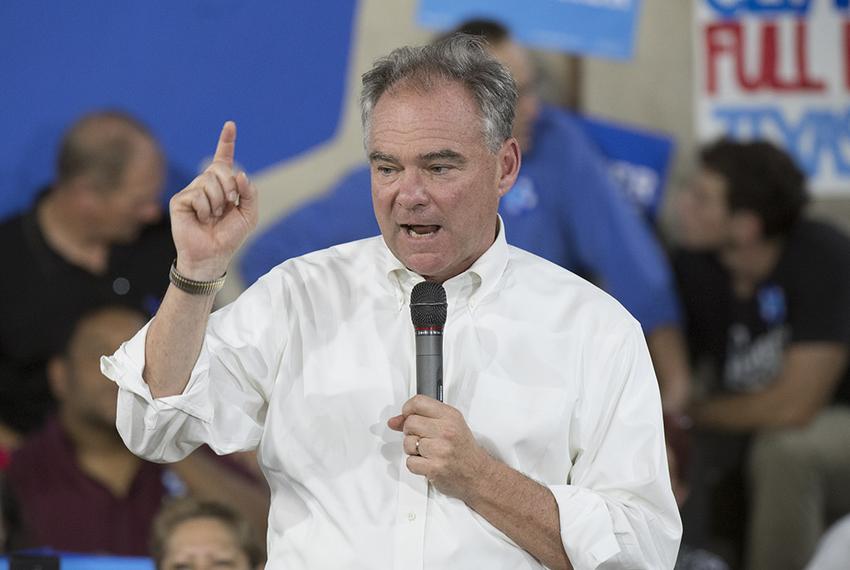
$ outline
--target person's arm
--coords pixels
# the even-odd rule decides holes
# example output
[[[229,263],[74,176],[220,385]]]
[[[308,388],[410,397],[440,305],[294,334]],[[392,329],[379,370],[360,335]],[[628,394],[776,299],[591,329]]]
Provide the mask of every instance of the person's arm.
[[[154,319],[112,355],[101,359],[101,372],[119,385],[117,427],[126,445],[137,455],[156,462],[174,462],[182,459],[204,442],[221,455],[252,449],[261,438],[266,408],[276,373],[275,363],[285,343],[285,326],[278,312],[285,296],[281,282],[270,279],[254,285],[235,301],[210,316],[211,296],[190,295],[172,285]],[[229,173],[235,139],[235,125],[225,124],[214,161],[207,170],[171,200],[172,231],[178,256],[177,270],[193,280],[210,280],[220,276],[234,252],[256,222],[256,193],[243,173],[235,177]]]
[[[685,413],[690,402],[691,394],[691,375],[687,357],[686,343],[681,329],[677,326],[670,324],[658,326],[646,335],[648,347],[660,386],[662,403],[665,413],[677,415]]]
[[[475,439],[458,409],[423,396],[416,396],[403,405],[402,414],[387,421],[391,429],[404,432],[403,447],[408,456],[407,467],[411,472],[427,477],[442,493],[459,498],[549,568],[590,568],[607,562],[612,567],[658,568],[672,567],[681,529],[666,462],[659,393],[649,357],[639,326],[632,319],[629,326],[598,341],[589,354],[581,403],[571,419],[569,453],[573,466],[561,481],[538,483],[487,453]]]
[[[213,161],[208,168],[191,183],[170,200],[172,231],[177,252],[177,270],[183,277],[197,281],[215,280],[225,273],[232,256],[257,223],[257,192],[244,173],[235,175],[232,170],[235,149],[236,125],[228,121],[223,127]],[[214,299],[212,295],[191,295],[171,284],[146,336],[144,379],[155,398],[180,394],[185,389],[202,346],[207,321]]]
[[[733,431],[751,431],[756,429],[802,426],[809,422],[829,400],[847,365],[848,351],[846,346],[840,343],[808,342],[804,343],[793,343],[786,351],[779,377],[767,389],[756,393],[715,397],[695,405],[691,413],[696,424],[705,427]]]

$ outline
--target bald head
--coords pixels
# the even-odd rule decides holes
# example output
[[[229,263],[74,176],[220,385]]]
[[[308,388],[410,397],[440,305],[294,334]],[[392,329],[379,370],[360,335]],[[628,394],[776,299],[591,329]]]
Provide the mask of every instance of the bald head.
[[[100,190],[109,190],[119,186],[129,163],[136,154],[154,149],[158,155],[159,149],[152,135],[146,126],[128,114],[117,111],[106,111],[89,114],[77,121],[66,133],[63,139],[57,159],[57,183],[61,186],[83,175],[89,176],[93,184]]]
[[[56,198],[63,201],[62,208],[66,223],[70,223],[86,236],[86,240],[111,244],[133,242],[147,226],[160,220],[162,212],[161,200],[165,181],[165,161],[157,143],[148,129],[136,119],[124,113],[112,111],[94,113],[83,117],[68,130],[62,142],[57,162]]]

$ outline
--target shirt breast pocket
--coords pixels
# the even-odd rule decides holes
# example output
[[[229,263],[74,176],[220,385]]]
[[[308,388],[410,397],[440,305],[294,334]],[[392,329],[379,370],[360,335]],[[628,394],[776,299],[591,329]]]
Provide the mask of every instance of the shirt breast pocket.
[[[467,421],[478,442],[489,452],[500,460],[534,478],[550,447],[563,447],[562,453],[558,453],[558,463],[567,456],[567,447],[569,423],[569,411],[576,401],[565,389],[547,386],[520,384],[496,377],[480,377],[478,384],[478,389],[471,400]]]

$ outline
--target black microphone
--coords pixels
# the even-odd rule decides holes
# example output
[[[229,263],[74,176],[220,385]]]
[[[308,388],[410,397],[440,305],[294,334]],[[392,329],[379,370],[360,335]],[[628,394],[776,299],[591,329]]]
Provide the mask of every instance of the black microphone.
[[[439,283],[424,281],[414,286],[411,295],[410,306],[412,322],[415,329],[417,394],[423,394],[440,401],[443,401],[443,368],[442,341],[443,329],[447,316],[447,303],[445,290]]]

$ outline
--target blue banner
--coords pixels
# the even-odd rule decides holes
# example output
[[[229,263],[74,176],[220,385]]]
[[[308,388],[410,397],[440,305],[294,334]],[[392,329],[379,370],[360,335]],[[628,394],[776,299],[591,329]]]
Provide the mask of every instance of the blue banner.
[[[593,118],[581,117],[580,121],[587,135],[592,139],[608,162],[610,172],[628,197],[639,207],[649,220],[655,221],[663,200],[663,193],[674,148],[674,140],[668,135],[637,129],[633,127]]]
[[[71,553],[59,553],[48,550],[38,550],[26,553],[30,555],[53,556],[59,559],[61,570],[156,570],[152,559],[141,557],[127,557],[91,555]],[[8,558],[0,556],[0,570],[8,570],[10,565]],[[39,567],[33,564],[32,568]]]
[[[621,60],[630,59],[633,55],[640,0],[525,0],[521,2],[514,0],[421,0],[418,12],[418,23],[424,27],[446,31],[471,18],[485,18],[499,21],[511,29],[518,41],[536,48],[568,52]]]

